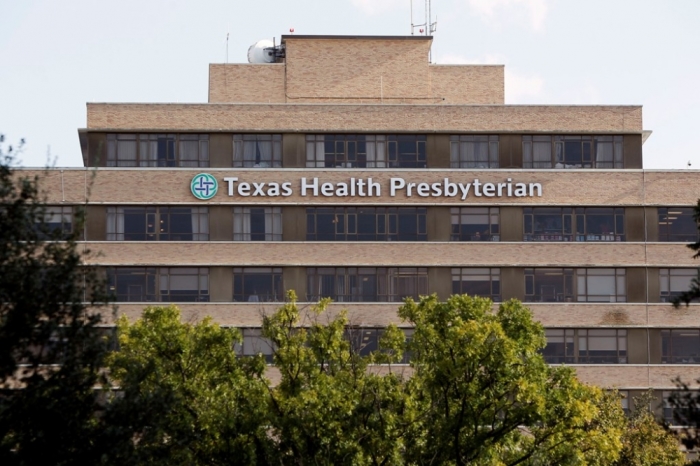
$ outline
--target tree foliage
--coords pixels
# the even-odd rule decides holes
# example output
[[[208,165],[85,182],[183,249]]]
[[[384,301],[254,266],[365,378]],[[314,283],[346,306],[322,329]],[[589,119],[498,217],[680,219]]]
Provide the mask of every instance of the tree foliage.
[[[369,369],[369,365],[377,362],[390,363],[398,361],[403,355],[404,335],[394,326],[388,327],[380,343],[380,349],[365,357],[356,353],[344,336],[349,322],[345,312],[323,323],[318,317],[324,312],[328,301],[323,301],[311,312],[316,318],[305,328],[300,328],[301,318],[294,294],[290,293],[288,303],[271,316],[265,317],[263,324],[263,334],[274,343],[274,365],[280,376],[279,383],[269,390],[271,436],[276,440],[275,450],[278,456],[273,462],[284,464],[346,464],[350,465],[377,464],[401,464],[406,430],[416,421],[413,401],[403,378],[397,373],[378,374]]]
[[[254,464],[265,458],[271,445],[266,426],[268,417],[264,402],[267,386],[263,378],[265,364],[261,357],[238,359],[232,349],[241,339],[240,332],[213,324],[208,318],[197,324],[181,324],[179,311],[175,306],[146,308],[141,319],[131,325],[124,316],[118,321],[119,351],[112,353],[108,361],[113,384],[119,387],[118,396],[110,404],[104,423],[108,431],[106,437],[112,444],[106,463],[123,464],[230,464],[231,460],[244,464]]]
[[[650,391],[644,395],[634,399],[634,409],[628,420],[627,426],[622,437],[623,448],[616,466],[680,466],[686,464],[686,457],[679,448],[678,439],[659,424],[651,412],[650,408],[653,398]]]
[[[533,320],[529,311],[516,301],[505,302],[493,314],[490,300],[460,295],[440,303],[434,294],[416,303],[409,300],[399,311],[400,316],[416,326],[410,348],[415,374],[409,383],[417,401],[420,421],[407,444],[407,460],[421,464],[473,464],[496,465],[536,464],[612,464],[619,454],[623,414],[619,403],[611,403],[601,390],[578,382],[570,368],[548,366],[538,352],[545,344],[543,327]]]
[[[14,173],[14,155],[21,149],[3,148],[3,140],[0,136],[0,409],[0,464],[68,464],[91,463],[97,431],[94,413],[100,410],[96,388],[101,382],[100,373],[107,347],[98,326],[100,315],[88,312],[86,302],[91,305],[104,301],[97,278],[92,270],[82,266],[82,257],[76,246],[83,217],[79,208],[72,231],[52,230],[45,220],[46,212],[39,186],[40,178],[27,179]]]
[[[123,318],[119,321],[120,349],[110,357],[111,374],[121,391],[104,418],[115,449],[106,462],[121,464],[129,459],[148,464],[225,464],[235,457],[238,464],[355,464],[585,465],[648,465],[674,458],[670,438],[660,434],[651,417],[628,423],[616,394],[578,383],[571,368],[547,366],[539,352],[544,343],[543,329],[518,301],[505,302],[494,314],[489,300],[456,295],[443,303],[434,296],[407,302],[398,313],[416,329],[410,342],[396,326],[388,326],[376,350],[363,357],[347,338],[352,329],[345,312],[329,317],[324,300],[311,310],[299,310],[292,292],[286,304],[263,320],[263,336],[272,341],[272,366],[266,368],[262,355],[236,358],[231,350],[241,336],[236,331],[217,327],[207,319],[199,324],[181,323],[176,307],[148,308],[141,319],[132,325]],[[639,442],[649,442],[646,456],[630,451]],[[396,364],[407,350],[411,353],[411,368]]]

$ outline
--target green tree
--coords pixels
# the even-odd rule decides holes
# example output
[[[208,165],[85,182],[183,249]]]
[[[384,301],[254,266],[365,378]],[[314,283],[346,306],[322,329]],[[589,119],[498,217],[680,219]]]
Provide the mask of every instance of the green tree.
[[[622,437],[623,448],[619,459],[614,465],[619,466],[680,466],[686,464],[685,456],[679,447],[678,439],[659,424],[649,409],[653,399],[650,392],[634,399],[634,408]]]
[[[107,347],[99,328],[100,316],[90,309],[105,300],[100,283],[91,269],[83,266],[83,257],[76,246],[83,220],[82,209],[75,211],[72,231],[52,230],[46,222],[46,209],[40,191],[40,177],[29,179],[15,172],[14,156],[18,151],[4,145],[0,135],[0,410],[0,464],[89,464],[95,462],[96,454],[97,422],[94,415],[100,408],[96,387],[101,383],[100,373]]]
[[[233,350],[235,344],[241,341],[240,332],[213,324],[209,317],[196,324],[180,323],[180,310],[174,306],[145,308],[141,319],[131,325],[125,316],[118,320],[119,350],[109,356],[111,383],[119,387],[119,396],[113,400],[105,416],[106,440],[113,443],[105,462],[119,464],[201,464],[205,465],[228,464],[263,464],[269,453],[271,440],[267,433],[268,415],[266,405],[267,384],[263,375],[266,366],[262,356],[238,359]]]
[[[405,433],[410,425],[416,422],[415,411],[404,380],[400,374],[391,372],[391,364],[403,358],[404,334],[394,326],[387,328],[380,342],[380,349],[367,356],[361,356],[354,350],[345,336],[348,329],[348,318],[344,311],[334,318],[320,319],[329,301],[324,300],[311,310],[311,321],[302,328],[302,314],[296,305],[294,292],[289,292],[289,302],[272,315],[264,317],[263,333],[273,344],[275,370],[279,371],[279,384],[269,389],[269,397],[271,437],[275,439],[276,457],[270,460],[278,464],[345,464],[352,465],[375,464],[404,464]],[[375,373],[370,365],[382,362],[385,374]]]
[[[503,304],[493,314],[491,300],[460,295],[441,303],[434,294],[417,302],[408,300],[398,314],[416,327],[409,347],[412,355],[411,366],[416,370],[409,383],[419,414],[405,443],[407,462],[420,464],[493,465],[536,464],[613,464],[619,455],[624,419],[620,404],[611,402],[600,389],[579,383],[570,368],[547,366],[539,352],[545,343],[543,327],[532,320],[529,310],[514,300]]]

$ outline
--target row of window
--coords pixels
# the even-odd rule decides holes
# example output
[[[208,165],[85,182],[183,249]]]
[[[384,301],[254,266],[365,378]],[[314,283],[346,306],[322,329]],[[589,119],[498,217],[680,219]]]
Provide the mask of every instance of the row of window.
[[[426,135],[381,135],[319,134],[306,136],[306,166],[311,168],[427,168]],[[107,167],[209,167],[209,136],[205,134],[123,134],[109,133],[107,137]],[[523,168],[599,168],[604,169],[623,168],[623,136],[608,136],[539,135],[522,137]],[[233,167],[282,168],[282,134],[237,134],[232,137],[233,151]],[[450,167],[455,168],[499,168],[499,135],[456,135],[450,137]]]
[[[628,360],[628,331],[624,329],[545,329],[546,345],[541,351],[546,362],[550,364],[626,364]],[[695,329],[661,330],[661,362],[665,364],[700,364],[700,330]],[[350,350],[365,357],[380,348],[379,344],[384,328],[373,328],[347,327],[344,336],[350,343]],[[271,362],[273,347],[270,341],[262,336],[259,328],[242,328],[243,342],[235,348],[239,355],[248,356],[262,354]],[[413,329],[402,329],[408,340],[413,336]],[[405,354],[403,363],[410,361],[410,354]]]
[[[314,301],[327,297],[337,302],[398,302],[407,297],[417,298],[429,294],[428,269],[424,267],[308,267],[307,272],[307,300]],[[625,302],[627,298],[625,268],[530,268],[524,270],[525,302]],[[209,300],[209,268],[179,267],[162,268],[150,267],[121,267],[108,270],[109,289],[118,302],[184,302]],[[257,267],[235,267],[233,271],[233,302],[279,302],[284,301],[283,268]],[[464,267],[451,269],[452,293],[485,297],[497,302],[501,300],[501,268]],[[668,301],[689,289],[692,279],[698,278],[698,270],[689,269],[659,269],[660,301]]]
[[[369,328],[351,327],[349,326],[345,328],[344,337],[350,344],[350,351],[361,356],[367,356],[380,349],[379,343],[384,331],[382,328]],[[273,345],[269,339],[263,337],[260,328],[241,328],[243,339],[242,344],[237,344],[235,348],[236,355],[244,356],[254,356],[259,354],[263,355],[268,363],[272,363],[273,349]],[[413,329],[402,329],[408,341],[413,336]],[[407,352],[400,363],[408,364],[410,358],[410,353]]]
[[[427,241],[427,207],[307,207],[306,212],[306,241]],[[208,207],[107,207],[106,240],[129,241],[209,241],[209,211]],[[625,241],[625,208],[601,207],[524,207],[523,212],[523,241]],[[283,225],[281,207],[233,207],[233,241],[281,241]],[[451,241],[500,241],[500,209],[496,207],[451,207]],[[697,241],[698,227],[691,207],[659,207],[658,212],[659,241],[686,242]],[[72,207],[47,207],[46,220],[49,227],[71,231]]]

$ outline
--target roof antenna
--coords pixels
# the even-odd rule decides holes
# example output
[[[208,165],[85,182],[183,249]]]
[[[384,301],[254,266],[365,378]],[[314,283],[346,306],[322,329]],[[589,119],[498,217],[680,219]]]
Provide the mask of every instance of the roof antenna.
[[[437,25],[437,18],[433,23],[432,18],[432,0],[425,0],[425,19],[424,23],[418,24],[414,24],[413,19],[413,0],[409,0],[410,2],[411,28],[411,35],[414,35],[415,31],[415,28],[420,28],[418,33],[428,36],[432,36],[435,31],[436,33]]]
[[[229,56],[228,51],[229,37],[229,33],[227,30],[226,41],[226,64],[228,64],[228,58]]]

